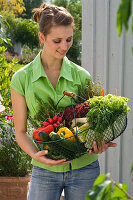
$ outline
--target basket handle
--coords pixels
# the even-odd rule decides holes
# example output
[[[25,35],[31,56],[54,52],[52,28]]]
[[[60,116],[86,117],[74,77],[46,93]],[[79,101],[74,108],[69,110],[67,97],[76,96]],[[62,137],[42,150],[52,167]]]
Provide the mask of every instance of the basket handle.
[[[68,91],[64,91],[63,94],[67,96],[69,96],[73,98],[75,98],[77,95],[74,93]]]

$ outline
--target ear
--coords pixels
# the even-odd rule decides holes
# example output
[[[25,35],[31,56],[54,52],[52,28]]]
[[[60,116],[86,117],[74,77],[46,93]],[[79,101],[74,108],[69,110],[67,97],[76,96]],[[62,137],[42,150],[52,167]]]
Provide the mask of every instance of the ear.
[[[38,35],[40,41],[43,45],[45,42],[45,37],[43,33],[41,32],[39,32]]]

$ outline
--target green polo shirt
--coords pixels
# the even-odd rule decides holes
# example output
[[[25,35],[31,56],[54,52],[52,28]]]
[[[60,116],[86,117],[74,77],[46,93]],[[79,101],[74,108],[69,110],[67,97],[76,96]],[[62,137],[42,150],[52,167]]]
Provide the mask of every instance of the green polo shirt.
[[[54,89],[46,74],[42,65],[40,57],[40,52],[33,61],[27,65],[16,72],[12,78],[11,85],[12,88],[17,91],[20,95],[24,96],[26,101],[28,114],[32,117],[36,114],[38,106],[38,104],[35,97],[35,93],[46,103],[48,103],[48,98],[52,99],[55,105],[56,105],[63,95],[63,91],[66,90],[77,94],[78,92],[78,86],[82,84],[83,85],[85,85],[86,80],[90,79],[91,77],[89,73],[86,70],[72,62],[66,57],[64,57],[60,74],[56,87],[56,89]],[[93,162],[98,159],[98,155],[94,154],[90,156],[88,153],[84,155],[71,161],[71,169],[77,169],[85,166]],[[48,166],[44,164],[38,162],[34,160],[32,160],[32,164],[36,166],[56,172],[65,172],[70,170],[70,164],[66,164],[57,166]],[[62,108],[63,107],[64,108],[71,105],[70,97],[66,96],[59,102],[58,106]]]

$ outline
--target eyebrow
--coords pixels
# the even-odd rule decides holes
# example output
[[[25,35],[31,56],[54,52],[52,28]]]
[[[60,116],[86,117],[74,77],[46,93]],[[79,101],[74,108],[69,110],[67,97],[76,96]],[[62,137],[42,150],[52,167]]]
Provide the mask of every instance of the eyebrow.
[[[73,38],[73,36],[69,36],[68,38],[67,36],[67,40],[69,38]],[[53,40],[58,39],[63,39],[61,38],[53,38]]]

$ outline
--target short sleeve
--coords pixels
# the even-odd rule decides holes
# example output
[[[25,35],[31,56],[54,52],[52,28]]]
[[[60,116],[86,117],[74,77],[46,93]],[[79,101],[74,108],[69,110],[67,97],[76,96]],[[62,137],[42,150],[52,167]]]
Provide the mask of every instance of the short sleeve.
[[[10,83],[11,88],[12,88],[20,94],[20,95],[25,96],[25,74],[23,70],[19,71],[17,71],[13,76],[11,80],[11,85]]]
[[[88,71],[83,68],[82,69],[80,73],[81,81],[82,86],[85,86],[89,83],[94,83],[92,81],[92,77]]]

